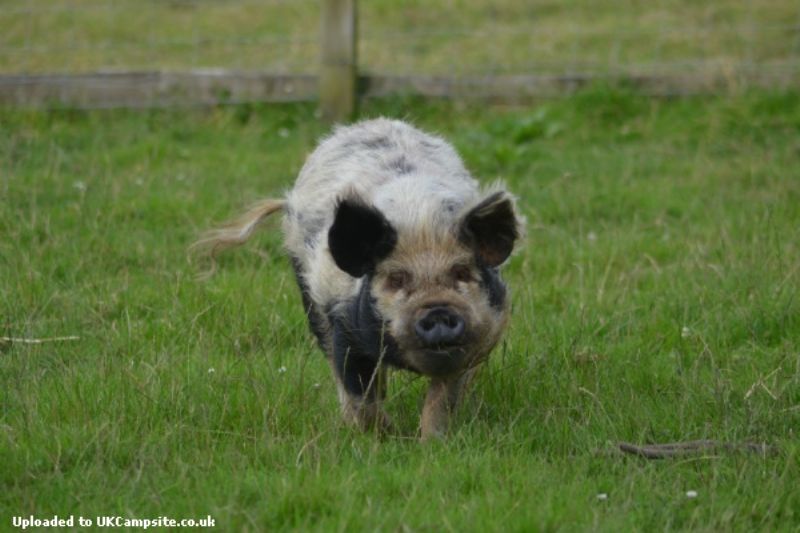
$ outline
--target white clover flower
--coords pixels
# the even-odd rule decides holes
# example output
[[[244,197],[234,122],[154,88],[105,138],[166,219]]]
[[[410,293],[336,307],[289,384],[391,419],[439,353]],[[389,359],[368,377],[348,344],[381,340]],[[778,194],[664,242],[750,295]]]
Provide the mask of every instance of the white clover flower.
[[[600,501],[604,501],[608,499],[608,494],[606,493],[598,493],[596,496],[597,500]]]
[[[691,337],[692,333],[691,329],[687,326],[683,326],[681,332],[681,337],[685,339]]]
[[[686,497],[690,499],[693,499],[697,497],[698,495],[697,491],[693,490],[688,490],[686,493]]]
[[[278,373],[281,374],[286,373],[287,369],[285,366],[281,366],[280,368],[279,366]]]
[[[211,367],[212,368],[209,368],[207,372],[209,373],[207,374],[211,374],[215,373],[215,368]]]

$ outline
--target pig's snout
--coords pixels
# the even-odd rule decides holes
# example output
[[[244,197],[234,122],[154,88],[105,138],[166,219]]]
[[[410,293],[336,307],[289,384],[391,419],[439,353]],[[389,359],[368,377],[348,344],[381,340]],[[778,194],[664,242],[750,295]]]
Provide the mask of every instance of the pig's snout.
[[[415,332],[424,345],[432,347],[440,347],[447,346],[459,343],[464,335],[465,329],[465,323],[464,319],[450,308],[445,306],[435,306],[426,310],[418,320],[415,325]]]

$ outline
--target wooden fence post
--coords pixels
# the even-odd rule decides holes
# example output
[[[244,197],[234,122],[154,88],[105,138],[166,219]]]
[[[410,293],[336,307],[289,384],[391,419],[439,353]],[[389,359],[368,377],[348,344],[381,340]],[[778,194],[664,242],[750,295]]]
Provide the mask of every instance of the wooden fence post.
[[[321,57],[320,83],[319,87],[321,112],[324,119],[330,122],[345,122],[353,118],[356,110],[357,87],[356,38],[357,25],[356,6],[357,0],[322,0]]]

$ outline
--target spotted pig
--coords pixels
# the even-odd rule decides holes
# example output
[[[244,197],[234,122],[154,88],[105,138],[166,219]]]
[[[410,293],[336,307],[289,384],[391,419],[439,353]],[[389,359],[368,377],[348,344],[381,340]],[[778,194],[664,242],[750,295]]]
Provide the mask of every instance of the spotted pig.
[[[393,368],[419,373],[430,379],[420,423],[422,439],[445,434],[451,414],[475,370],[501,338],[509,317],[508,294],[499,270],[519,240],[523,227],[512,196],[498,184],[482,191],[450,144],[398,120],[378,119],[340,127],[320,143],[306,161],[292,190],[282,199],[263,200],[227,227],[211,232],[197,244],[211,253],[244,243],[261,222],[275,212],[282,211],[285,246],[295,272],[309,324],[332,368],[344,417],[348,422],[363,428],[389,429],[391,424],[381,405],[386,392],[386,369]]]

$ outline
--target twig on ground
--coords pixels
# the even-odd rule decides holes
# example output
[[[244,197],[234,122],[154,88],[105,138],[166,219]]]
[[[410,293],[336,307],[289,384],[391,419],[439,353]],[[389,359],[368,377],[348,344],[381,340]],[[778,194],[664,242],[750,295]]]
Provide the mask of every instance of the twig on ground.
[[[80,340],[80,336],[66,336],[46,338],[30,338],[8,337],[4,336],[0,338],[0,343],[17,344],[42,344],[52,342],[56,342],[75,341]]]
[[[739,443],[730,443],[713,440],[696,440],[691,441],[661,444],[637,445],[625,442],[617,442],[617,448],[621,452],[640,456],[649,459],[657,459],[684,456],[706,452],[725,451],[739,451],[752,452],[764,454],[774,452],[774,448],[766,443],[745,442]]]

